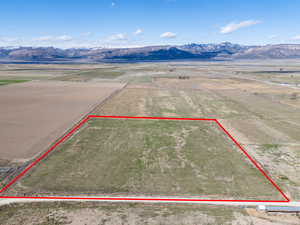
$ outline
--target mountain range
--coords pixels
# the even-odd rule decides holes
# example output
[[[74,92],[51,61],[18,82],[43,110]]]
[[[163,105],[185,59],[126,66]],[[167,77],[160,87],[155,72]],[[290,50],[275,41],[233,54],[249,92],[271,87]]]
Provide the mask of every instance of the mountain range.
[[[82,62],[92,62],[113,61],[117,62],[122,61],[149,61],[172,60],[181,60],[185,59],[200,60],[224,60],[247,59],[281,59],[300,58],[300,44],[283,44],[256,46],[250,46],[235,44],[228,42],[224,42],[219,44],[200,44],[172,45],[150,46],[135,48],[78,48],[62,49],[51,47],[0,47],[0,61],[3,62]]]

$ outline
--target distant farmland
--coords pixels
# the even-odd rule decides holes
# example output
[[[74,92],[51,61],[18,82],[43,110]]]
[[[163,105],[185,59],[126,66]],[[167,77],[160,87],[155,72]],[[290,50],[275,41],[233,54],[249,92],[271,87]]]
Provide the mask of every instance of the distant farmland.
[[[1,150],[0,165],[4,172],[7,168],[7,160],[12,162],[11,167],[24,166],[23,162],[28,163],[28,159],[45,150],[60,136],[95,106],[98,105],[92,113],[98,115],[217,118],[236,139],[263,168],[287,195],[293,200],[300,200],[299,189],[299,147],[300,143],[299,128],[300,115],[299,64],[293,61],[209,62],[184,62],[123,64],[33,65],[0,65],[0,80],[12,80],[11,84],[0,86],[0,99],[1,107],[0,132]],[[57,189],[45,186],[55,180],[43,180],[54,175],[53,170],[45,171],[42,163],[26,175],[32,175],[15,183],[5,194],[14,193],[22,195],[24,190],[16,190],[27,181],[26,194],[61,193],[67,195],[93,193],[111,193],[115,195],[121,191],[129,195],[133,193],[150,193],[156,194],[154,187],[148,189],[138,185],[138,174],[134,175],[135,189],[114,181],[105,190],[103,185],[94,174],[95,184],[90,183],[91,179],[84,185],[76,176],[79,168],[74,165],[74,185],[72,191],[67,184],[58,183]],[[191,195],[199,197],[246,197],[260,199],[264,197],[274,200],[274,189],[263,183],[256,185],[242,185],[238,183],[246,178],[241,174],[237,174],[232,167],[232,176],[224,175],[224,183],[204,179],[200,185],[188,176],[183,179],[191,179],[190,186],[186,188],[178,181],[178,191],[172,186],[162,186],[159,193]],[[241,157],[239,162],[247,166],[245,174],[253,169],[230,141],[219,145],[220,140],[227,141],[220,135],[210,143],[197,144],[196,149],[211,149],[212,145],[219,146],[216,157],[212,153],[210,162],[219,158],[226,159],[225,164],[207,171],[203,169],[199,174],[206,176],[212,173],[219,174],[220,168],[230,169],[230,165],[237,166],[235,157]],[[106,141],[106,135],[99,133],[103,126],[95,120],[86,128],[82,127],[70,142],[73,147],[85,149],[90,147],[84,141],[89,140],[92,152],[101,147],[98,142],[92,143],[97,135]],[[119,138],[131,140],[126,131],[134,128],[126,124],[115,130],[121,133]],[[124,86],[121,82],[127,83],[126,87],[103,103],[99,104],[105,97]],[[106,161],[102,162],[101,153],[87,156],[105,166]],[[54,159],[58,160],[59,156],[56,150],[45,162],[49,161],[51,165],[55,165]],[[234,151],[233,157],[227,155],[222,158],[220,148]],[[171,172],[166,173],[171,176],[184,177],[176,173],[174,163],[170,163]],[[37,183],[38,178],[34,178],[41,168],[45,173],[41,183]],[[213,196],[219,186],[224,186],[226,182],[230,184],[220,192],[220,196]],[[125,172],[124,177],[130,178],[127,170],[116,167],[116,171]],[[77,143],[71,142],[85,137],[87,130],[91,136]],[[262,179],[255,169],[251,179]],[[172,149],[174,137],[169,137],[167,145]],[[121,152],[122,157],[113,159],[120,161],[130,155]],[[162,134],[158,130],[152,129],[154,137]],[[214,126],[206,130],[214,137]],[[17,83],[13,80],[32,80],[31,82]],[[217,186],[210,189],[203,186],[215,183]],[[141,170],[141,174],[149,175],[149,169]],[[182,129],[175,125],[171,127],[180,133]],[[153,151],[154,157],[160,160],[161,155]],[[226,192],[230,185],[238,188]],[[113,127],[107,129],[113,137]],[[204,156],[198,152],[200,159],[200,163]],[[92,168],[94,164],[82,163]],[[64,160],[72,165],[67,156]],[[104,177],[107,182],[114,178]],[[138,133],[132,139],[137,138],[142,134]],[[289,71],[293,74],[284,73],[280,71]],[[199,139],[206,137],[199,134]],[[158,144],[160,138],[153,142]],[[168,185],[173,183],[166,179]],[[178,79],[183,76],[189,79]],[[77,165],[82,166],[81,160]],[[136,166],[145,164],[131,164]],[[68,176],[62,172],[61,176]],[[90,127],[99,127],[94,130]],[[59,170],[56,178],[60,176]]]

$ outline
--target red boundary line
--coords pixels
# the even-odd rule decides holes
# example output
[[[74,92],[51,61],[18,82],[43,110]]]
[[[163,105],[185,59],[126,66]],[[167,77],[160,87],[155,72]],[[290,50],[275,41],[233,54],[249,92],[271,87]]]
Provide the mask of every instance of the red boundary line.
[[[279,187],[261,167],[234,138],[224,127],[217,119],[209,118],[180,118],[158,117],[144,117],[122,116],[110,116],[88,115],[78,124],[70,131],[68,132],[51,147],[42,155],[34,161],[4,187],[0,191],[0,193],[4,192],[7,189],[25,174],[29,170],[38,163],[51,152],[59,145],[67,139],[85,123],[91,118],[107,118],[130,119],[143,119],[166,120],[184,120],[211,121],[216,123],[221,129],[235,144],[246,156],[263,175],[280,193],[284,198],[286,200],[242,200],[224,199],[220,200],[210,199],[178,198],[147,198],[125,197],[86,197],[65,197],[45,196],[41,197],[19,196],[0,196],[0,198],[8,198],[15,199],[13,198],[32,199],[46,199],[69,200],[104,200],[127,201],[157,201],[180,202],[272,202],[277,203],[290,202],[290,200]]]

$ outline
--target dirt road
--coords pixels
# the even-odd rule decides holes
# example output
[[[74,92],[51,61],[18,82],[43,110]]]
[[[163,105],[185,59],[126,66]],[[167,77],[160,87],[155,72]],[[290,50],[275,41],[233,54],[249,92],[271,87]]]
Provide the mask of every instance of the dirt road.
[[[132,200],[120,200],[120,198],[125,198],[125,196],[112,197],[110,196],[101,196],[103,198],[108,198],[110,199],[97,200],[94,198],[99,198],[100,196],[77,196],[79,198],[87,198],[85,199],[76,199],[76,195],[72,197],[74,199],[65,199],[64,200],[65,196],[54,196],[62,199],[50,199],[52,198],[47,199],[43,198],[39,199],[25,198],[12,198],[0,199],[0,206],[9,204],[18,203],[44,202],[62,202],[60,201],[69,202],[118,202],[151,203],[175,203],[171,200],[166,200],[169,198],[164,196],[164,200],[146,200],[147,198],[150,199],[149,196],[139,196],[138,198],[145,200],[135,200],[136,196],[131,196]],[[184,200],[179,203],[198,204],[203,204],[220,205],[243,206],[256,206],[260,205],[291,206],[300,207],[300,201],[293,201],[284,203],[268,202],[222,202],[218,201],[214,202],[208,201],[184,201]],[[130,198],[127,195],[126,198]],[[180,200],[180,197],[176,198]]]

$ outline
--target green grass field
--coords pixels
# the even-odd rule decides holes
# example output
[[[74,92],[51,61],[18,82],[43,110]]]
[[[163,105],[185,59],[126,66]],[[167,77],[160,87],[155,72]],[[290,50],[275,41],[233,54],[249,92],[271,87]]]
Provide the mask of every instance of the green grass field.
[[[5,85],[17,83],[21,83],[29,81],[30,80],[1,80],[0,78],[0,86],[3,85]]]
[[[54,78],[54,80],[69,81],[88,81],[94,79],[113,79],[118,77],[122,75],[124,73],[121,71],[111,69],[103,68],[96,68],[98,69],[82,70],[82,71],[71,74],[65,76],[61,76],[56,78]]]
[[[86,193],[144,195],[172,195],[220,198],[253,199],[278,199],[279,195],[273,187],[261,174],[256,168],[252,167],[246,159],[213,122],[201,121],[164,121],[142,120],[98,119],[93,119],[86,124],[80,132],[67,141],[39,165],[23,180],[21,184],[25,191],[40,193]]]

